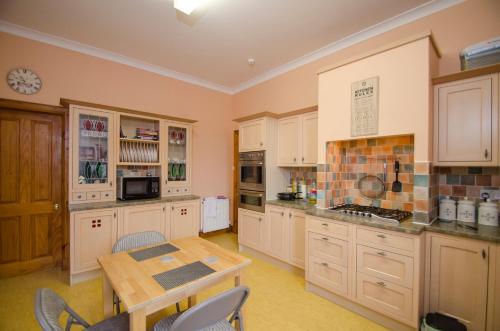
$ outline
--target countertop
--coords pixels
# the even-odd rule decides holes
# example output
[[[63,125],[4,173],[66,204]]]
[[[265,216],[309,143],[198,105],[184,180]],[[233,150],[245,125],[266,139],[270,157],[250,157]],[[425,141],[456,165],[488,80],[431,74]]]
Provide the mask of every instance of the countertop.
[[[184,195],[180,196],[165,197],[152,199],[130,200],[124,201],[120,200],[100,202],[93,203],[89,203],[69,204],[69,211],[72,212],[91,210],[97,209],[116,208],[140,205],[160,203],[178,202],[181,201],[197,200],[201,197],[194,195]]]
[[[307,203],[302,200],[289,201],[279,200],[270,200],[265,203],[288,208],[292,208],[304,211],[308,215],[330,219],[334,220],[389,230],[417,235],[425,231],[451,235],[466,238],[487,241],[495,243],[500,243],[500,227],[479,225],[477,230],[470,229],[459,226],[456,222],[448,222],[437,220],[430,225],[426,225],[419,223],[413,223],[413,219],[409,219],[399,224],[373,220],[362,217],[342,214],[325,209],[320,209]]]

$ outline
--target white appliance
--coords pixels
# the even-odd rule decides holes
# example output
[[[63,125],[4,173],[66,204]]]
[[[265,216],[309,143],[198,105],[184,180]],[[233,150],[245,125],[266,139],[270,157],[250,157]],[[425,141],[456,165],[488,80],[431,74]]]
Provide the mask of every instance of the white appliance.
[[[205,233],[229,228],[229,199],[225,197],[208,197],[203,199],[202,204],[202,232]]]
[[[466,48],[460,52],[461,70],[465,70],[500,63],[500,35],[499,37],[493,38],[470,46]]]

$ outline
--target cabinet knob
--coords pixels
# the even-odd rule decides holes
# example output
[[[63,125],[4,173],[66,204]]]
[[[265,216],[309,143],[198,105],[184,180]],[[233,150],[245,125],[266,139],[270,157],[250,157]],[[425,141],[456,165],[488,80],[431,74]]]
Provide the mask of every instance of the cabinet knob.
[[[59,210],[60,205],[57,203],[55,203],[53,207],[55,211],[56,209],[56,211]]]
[[[284,212],[281,212],[281,216],[283,217],[284,216]]]
[[[259,220],[260,223],[262,220],[262,218],[257,219]]]
[[[114,182],[110,181],[109,183],[110,187],[112,187],[112,183]]]
[[[485,249],[482,250],[482,255],[483,259],[486,259],[487,255]]]
[[[263,146],[263,144],[264,143],[260,142],[260,146]]]
[[[484,153],[484,157],[487,158],[488,158],[489,153],[488,150],[489,149],[485,149]]]
[[[323,262],[320,264],[326,267],[328,267],[328,263],[324,262]]]

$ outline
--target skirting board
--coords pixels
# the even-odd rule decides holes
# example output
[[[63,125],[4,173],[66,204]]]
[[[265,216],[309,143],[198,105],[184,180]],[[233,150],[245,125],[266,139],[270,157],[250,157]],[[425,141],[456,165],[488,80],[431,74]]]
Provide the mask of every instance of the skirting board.
[[[303,269],[300,268],[287,263],[266,254],[249,247],[239,244],[239,252],[242,252],[250,254],[256,257],[282,269],[293,273],[305,278],[305,273]]]
[[[394,320],[367,308],[357,304],[351,301],[328,291],[311,283],[306,281],[306,290],[310,292],[318,295],[330,301],[349,310],[366,318],[391,330],[400,331],[416,331],[416,329],[407,325]]]
[[[94,279],[100,277],[102,274],[100,267],[99,269],[96,269],[71,275],[69,275],[69,285],[72,286],[81,282]]]

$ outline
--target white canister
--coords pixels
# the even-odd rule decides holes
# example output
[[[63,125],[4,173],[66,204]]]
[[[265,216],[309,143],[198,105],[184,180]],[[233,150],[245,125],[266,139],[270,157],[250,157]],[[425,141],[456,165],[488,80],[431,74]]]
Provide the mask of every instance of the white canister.
[[[458,204],[457,218],[459,221],[473,223],[475,222],[475,206],[474,202],[465,197],[464,199],[459,201]]]
[[[440,201],[439,212],[439,219],[442,220],[456,220],[457,217],[456,202],[448,196],[445,197],[445,198]]]
[[[478,223],[484,225],[494,226],[498,226],[498,206],[496,202],[493,202],[489,199],[485,202],[480,203],[478,213]]]

